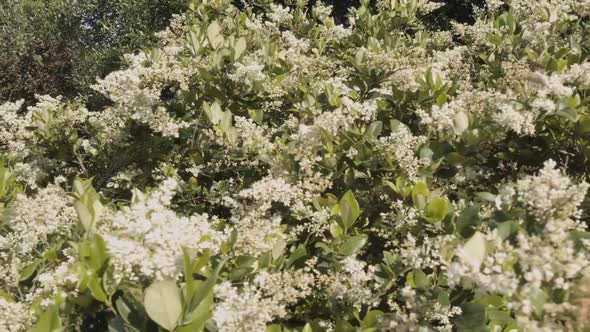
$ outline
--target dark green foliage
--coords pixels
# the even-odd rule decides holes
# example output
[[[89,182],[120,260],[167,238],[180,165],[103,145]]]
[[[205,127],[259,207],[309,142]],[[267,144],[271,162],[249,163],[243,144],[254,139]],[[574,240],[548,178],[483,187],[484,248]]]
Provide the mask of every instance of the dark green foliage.
[[[102,77],[123,65],[121,58],[123,54],[151,45],[154,41],[153,33],[165,29],[173,13],[182,13],[186,8],[186,0],[84,0],[80,1],[64,0],[23,0],[0,3],[0,101],[24,99],[29,103],[34,100],[34,94],[62,95],[67,96],[88,95],[92,92],[89,87],[97,77]],[[96,98],[91,98],[91,104],[100,103]]]

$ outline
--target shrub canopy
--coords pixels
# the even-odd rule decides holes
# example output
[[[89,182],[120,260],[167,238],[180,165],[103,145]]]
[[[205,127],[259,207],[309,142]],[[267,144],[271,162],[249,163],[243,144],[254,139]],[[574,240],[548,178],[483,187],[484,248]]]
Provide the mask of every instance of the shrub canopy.
[[[187,7],[185,0],[86,0],[82,1],[62,0],[17,0],[0,2],[0,74],[0,101],[15,101],[24,98],[28,104],[34,103],[34,94],[64,95],[70,97],[82,95],[89,98],[91,107],[99,107],[90,85],[95,83],[96,77],[103,77],[112,71],[123,67],[122,55],[151,45],[155,42],[154,33],[165,28],[173,14],[185,11]]]
[[[0,143],[4,157],[0,167],[0,197],[3,209],[0,230],[0,329],[5,331],[214,331],[582,331],[590,322],[590,249],[588,184],[590,144],[590,11],[587,0],[490,0],[475,12],[473,22],[450,22],[446,30],[428,20],[444,4],[422,0],[363,1],[351,10],[347,25],[336,23],[329,6],[301,1],[236,8],[229,0],[194,0],[185,14],[176,16],[158,36],[155,46],[124,57],[128,68],[110,73],[90,87],[109,101],[98,112],[87,111],[84,98],[37,96],[38,102],[23,110],[23,100],[0,105]]]

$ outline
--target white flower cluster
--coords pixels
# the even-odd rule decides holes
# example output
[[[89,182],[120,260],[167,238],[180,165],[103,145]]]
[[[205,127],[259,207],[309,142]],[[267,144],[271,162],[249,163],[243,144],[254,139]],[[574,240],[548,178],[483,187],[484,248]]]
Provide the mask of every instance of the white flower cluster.
[[[452,323],[452,319],[460,315],[462,311],[460,307],[447,305],[444,306],[439,303],[432,303],[424,296],[419,294],[416,290],[407,286],[400,289],[397,300],[402,303],[394,302],[393,299],[389,299],[388,304],[391,309],[391,313],[385,316],[382,328],[385,331],[396,331],[411,332],[430,331],[434,330],[438,331],[452,331],[453,327]],[[436,322],[433,330],[429,322],[431,321]]]
[[[514,266],[518,259],[513,246],[508,243],[503,241],[494,231],[481,239],[485,241],[484,245],[494,249],[481,260],[474,259],[473,254],[470,250],[463,248],[459,249],[456,255],[460,260],[452,262],[447,266],[447,276],[449,284],[454,287],[459,285],[485,295],[492,294],[501,294],[513,296],[520,284]]]
[[[578,207],[585,197],[589,184],[585,182],[578,184],[574,184],[570,178],[562,174],[560,170],[556,168],[556,163],[551,160],[545,162],[544,166],[537,176],[528,176],[517,181],[515,188],[518,193],[518,200],[526,205],[530,211],[539,221],[547,223],[556,220],[562,221],[570,217],[574,217],[579,215]],[[554,232],[559,231],[553,228],[547,231]]]
[[[256,276],[252,283],[246,283],[239,289],[227,281],[215,286],[215,296],[222,301],[216,307],[213,313],[213,319],[217,324],[220,331],[263,331],[269,322],[277,318],[284,317],[287,313],[286,306],[310,295],[314,279],[311,274],[301,271],[286,271],[282,273],[272,273],[262,272]]]
[[[31,112],[21,116],[19,113],[25,100],[21,100],[13,103],[8,102],[0,105],[0,142],[10,151],[18,157],[25,157],[29,152],[26,146],[26,141],[32,137],[32,133],[26,129],[31,126],[32,116]]]
[[[119,281],[124,280],[130,280],[175,278],[182,270],[183,248],[201,253],[208,249],[212,254],[216,254],[223,239],[223,235],[215,229],[215,220],[210,218],[206,215],[195,215],[188,217],[180,216],[170,209],[171,200],[175,193],[178,185],[176,180],[170,178],[165,180],[157,189],[146,195],[138,194],[132,205],[123,209],[114,216],[110,225],[106,226],[103,234],[115,271],[115,279]]]
[[[319,284],[325,287],[327,294],[332,297],[360,309],[364,305],[372,306],[378,304],[378,297],[376,294],[377,282],[373,279],[374,271],[374,266],[369,266],[364,262],[352,257],[347,257],[341,262],[342,266],[342,271],[334,273],[330,275],[319,275],[318,280]]]
[[[22,332],[27,330],[34,320],[34,316],[32,312],[30,312],[26,305],[22,303],[10,301],[0,296],[0,330],[8,332]]]
[[[31,263],[33,259],[38,258],[38,254],[49,248],[60,239],[64,240],[71,237],[75,228],[77,216],[65,191],[57,185],[49,185],[34,196],[28,197],[21,194],[10,207],[10,220],[7,225],[13,230],[4,236],[0,234],[0,285],[16,286],[19,277],[18,272],[27,265]]]
[[[575,315],[575,306],[568,302],[551,301],[543,288],[550,284],[549,289],[567,291],[574,288],[579,278],[590,272],[590,261],[586,250],[578,250],[570,235],[572,230],[585,228],[575,221],[579,214],[579,206],[585,197],[588,187],[587,183],[574,184],[572,180],[557,169],[554,161],[548,160],[537,175],[523,177],[514,184],[504,188],[500,197],[504,206],[519,202],[525,205],[535,220],[534,224],[542,224],[541,230],[535,232],[536,225],[531,228],[536,234],[519,233],[513,243],[501,237],[496,230],[485,235],[478,233],[463,247],[456,252],[458,260],[448,263],[447,274],[449,285],[472,289],[485,295],[492,294],[502,294],[509,297],[519,325],[528,330],[541,331],[562,330],[561,321],[565,321],[566,330],[573,329],[575,325],[574,321],[563,318]],[[543,317],[541,321],[530,319],[533,314]]]
[[[419,147],[427,141],[426,136],[414,136],[407,126],[402,125],[397,128],[397,131],[393,132],[388,136],[381,137],[379,143],[382,147],[382,149],[391,155],[393,159],[412,181],[416,181],[419,177],[419,170],[428,163],[417,156]]]

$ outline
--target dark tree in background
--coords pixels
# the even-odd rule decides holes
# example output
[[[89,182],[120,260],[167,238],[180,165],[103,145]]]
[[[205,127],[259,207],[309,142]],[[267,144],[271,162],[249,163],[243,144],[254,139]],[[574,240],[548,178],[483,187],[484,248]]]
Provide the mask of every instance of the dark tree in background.
[[[34,93],[69,96],[90,95],[89,87],[97,77],[102,77],[123,65],[121,58],[123,54],[150,46],[154,41],[153,33],[165,29],[173,13],[181,13],[187,9],[186,0],[10,0],[0,2],[0,102],[10,100],[24,99],[29,103],[34,102]]]

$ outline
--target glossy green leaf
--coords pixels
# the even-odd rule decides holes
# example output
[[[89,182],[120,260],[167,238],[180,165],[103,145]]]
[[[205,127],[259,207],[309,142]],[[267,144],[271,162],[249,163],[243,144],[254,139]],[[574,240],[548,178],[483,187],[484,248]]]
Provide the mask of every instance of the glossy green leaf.
[[[362,235],[353,236],[347,239],[340,248],[339,253],[340,255],[349,256],[355,254],[364,247],[368,240],[368,236],[365,234],[360,234]]]
[[[437,222],[443,220],[447,214],[449,210],[449,204],[447,200],[441,197],[437,197],[430,201],[427,206],[427,212],[429,217],[433,219],[431,220]]]

